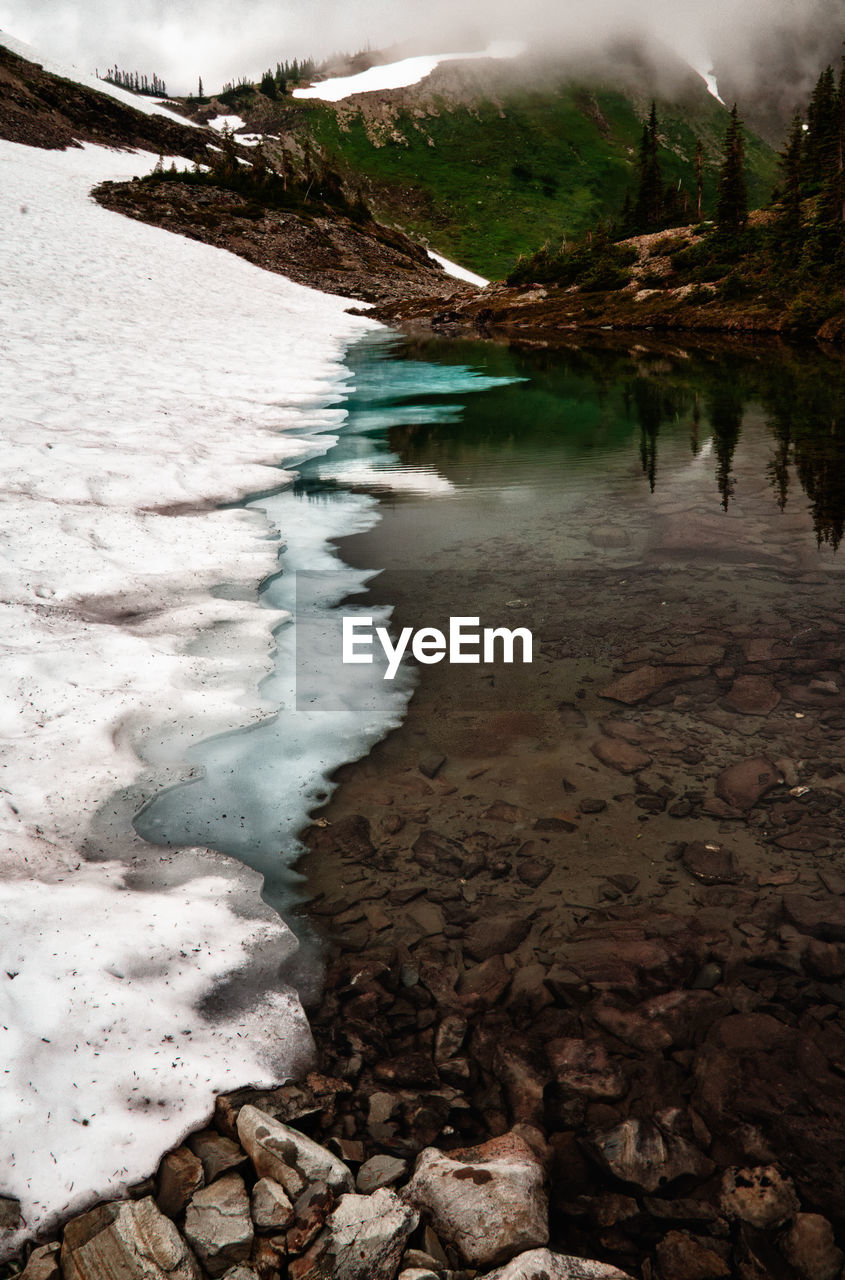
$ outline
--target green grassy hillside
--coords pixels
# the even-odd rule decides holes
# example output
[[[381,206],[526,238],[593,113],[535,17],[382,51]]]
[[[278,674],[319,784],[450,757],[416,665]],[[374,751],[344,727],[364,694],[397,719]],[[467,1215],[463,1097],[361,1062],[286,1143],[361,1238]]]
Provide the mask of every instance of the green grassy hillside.
[[[438,74],[425,86],[332,104],[301,100],[284,121],[304,141],[309,135],[350,184],[361,186],[376,215],[428,240],[432,248],[492,278],[503,278],[521,254],[530,253],[546,240],[557,246],[564,235],[573,239],[595,224],[598,218],[619,213],[627,188],[635,195],[637,150],[649,101],[646,87],[639,93],[560,82],[540,88],[522,88],[515,82],[451,94],[447,76],[439,93]],[[686,83],[683,102],[657,100],[661,145],[660,160],[664,178],[695,192],[693,166],[696,138],[701,138],[705,157],[705,215],[713,207],[716,176],[728,113],[703,87]],[[752,205],[767,201],[776,175],[776,155],[763,141],[747,136],[749,192]]]

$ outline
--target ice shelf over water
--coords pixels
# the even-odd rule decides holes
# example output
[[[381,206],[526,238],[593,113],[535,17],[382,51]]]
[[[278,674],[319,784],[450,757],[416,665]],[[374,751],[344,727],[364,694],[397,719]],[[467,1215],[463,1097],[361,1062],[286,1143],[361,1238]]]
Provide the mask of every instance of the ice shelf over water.
[[[310,1051],[310,1035],[296,994],[278,983],[279,967],[295,945],[291,933],[259,900],[260,878],[227,858],[201,849],[162,852],[132,835],[127,790],[144,786],[135,743],[164,742],[175,725],[188,741],[269,715],[257,683],[269,668],[275,613],[255,601],[257,583],[276,568],[278,537],[264,511],[215,506],[280,486],[279,459],[315,452],[314,437],[341,423],[346,343],[374,326],[344,313],[349,301],[310,291],[225,253],[103,210],[87,194],[95,183],[149,172],[155,158],[86,147],[61,153],[0,142],[0,206],[5,251],[0,306],[0,382],[3,386],[4,462],[0,486],[0,592],[0,859],[4,889],[0,898],[0,1193],[20,1197],[28,1230],[149,1174],[163,1151],[207,1114],[215,1089],[283,1080]],[[202,1004],[212,991],[223,993],[214,1016]]]

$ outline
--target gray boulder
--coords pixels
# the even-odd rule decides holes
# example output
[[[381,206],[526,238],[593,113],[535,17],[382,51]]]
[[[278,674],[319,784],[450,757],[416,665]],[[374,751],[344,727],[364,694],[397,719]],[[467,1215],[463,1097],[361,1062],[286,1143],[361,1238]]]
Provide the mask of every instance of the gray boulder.
[[[278,1182],[291,1197],[296,1198],[310,1183],[323,1182],[334,1192],[353,1192],[354,1184],[350,1170],[337,1157],[298,1131],[279,1122],[252,1106],[244,1106],[238,1114],[237,1128],[240,1141],[247,1152],[259,1177],[268,1177]]]
[[[249,1257],[254,1237],[249,1200],[243,1179],[237,1173],[228,1173],[194,1195],[186,1210],[184,1232],[206,1271],[213,1277],[221,1276],[234,1265],[243,1262]]]
[[[551,1252],[547,1249],[536,1249],[520,1254],[505,1265],[486,1275],[482,1280],[631,1280],[630,1275],[609,1264]]]
[[[158,1171],[156,1202],[159,1209],[168,1217],[175,1218],[183,1211],[194,1193],[202,1187],[205,1181],[202,1163],[186,1146],[182,1146],[164,1156]]]
[[[151,1197],[136,1201],[117,1201],[102,1205],[70,1221],[65,1227],[61,1255],[61,1267],[64,1280],[109,1280],[113,1277],[123,1280],[200,1280],[200,1272],[194,1257],[171,1221],[158,1210]]]
[[[289,1265],[288,1273],[290,1280],[394,1280],[408,1239],[418,1224],[419,1216],[393,1192],[385,1187],[368,1196],[344,1194],[328,1218],[325,1228],[306,1254]]]
[[[280,1184],[269,1178],[262,1178],[254,1186],[251,1197],[251,1207],[252,1217],[256,1227],[262,1230],[280,1230],[289,1226],[294,1220],[294,1208],[289,1198]]]
[[[468,1265],[478,1268],[500,1264],[522,1252],[548,1243],[548,1209],[543,1167],[533,1149],[513,1131],[476,1147],[446,1153],[428,1147],[418,1158],[413,1178],[403,1193],[410,1204],[427,1211],[439,1238],[454,1245]]]

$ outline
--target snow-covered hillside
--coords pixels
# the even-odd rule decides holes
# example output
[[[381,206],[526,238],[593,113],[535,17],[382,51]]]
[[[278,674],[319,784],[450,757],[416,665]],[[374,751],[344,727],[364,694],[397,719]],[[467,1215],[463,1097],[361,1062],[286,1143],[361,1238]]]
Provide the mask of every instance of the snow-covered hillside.
[[[349,76],[332,78],[309,87],[293,90],[293,97],[312,98],[335,102],[358,93],[381,91],[411,86],[418,83],[433,72],[440,63],[451,61],[475,60],[484,58],[505,59],[514,57],[523,51],[524,45],[510,42],[497,42],[480,52],[450,53],[414,56],[391,63],[373,66],[365,71]]]
[[[253,603],[256,583],[276,566],[277,543],[262,513],[213,506],[280,483],[279,459],[297,454],[296,435],[338,423],[345,343],[371,324],[343,314],[348,301],[309,291],[225,253],[102,210],[87,194],[97,181],[150,171],[154,158],[93,148],[50,153],[0,141],[0,198],[5,252],[0,307],[0,381],[4,389],[4,460],[0,489],[2,619],[0,623],[0,864],[4,882],[0,910],[0,1046],[5,1074],[0,1099],[0,1192],[22,1198],[27,1227],[150,1173],[161,1153],[207,1112],[214,1089],[283,1077],[309,1049],[309,1033],[297,997],[271,981],[293,938],[259,900],[257,876],[214,854],[131,847],[130,812],[115,798],[140,775],[132,740],[152,726],[178,723],[187,740],[264,713],[254,686],[268,666],[274,613]],[[198,1010],[205,995],[237,972],[250,991],[250,1013],[231,1012],[215,1021]],[[212,634],[220,645],[191,643]]]
[[[194,123],[181,115],[166,108],[158,101],[148,96],[127,91],[75,66],[65,64],[45,56],[30,45],[0,29],[0,44],[22,57],[41,66],[47,71],[103,93],[147,115],[159,115],[186,126],[195,127]]]

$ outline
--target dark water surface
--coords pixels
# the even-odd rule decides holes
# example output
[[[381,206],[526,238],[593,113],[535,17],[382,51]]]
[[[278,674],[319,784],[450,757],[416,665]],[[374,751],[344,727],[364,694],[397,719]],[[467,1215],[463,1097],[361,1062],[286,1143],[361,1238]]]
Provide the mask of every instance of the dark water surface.
[[[259,867],[273,883],[270,897],[283,907],[304,809],[315,811],[332,790],[327,778],[342,760],[359,757],[402,718],[412,680],[420,680],[403,729],[373,758],[387,766],[429,750],[467,761],[497,759],[496,785],[534,814],[559,806],[562,769],[609,798],[621,779],[583,760],[613,705],[596,696],[614,675],[644,664],[666,665],[693,641],[717,647],[721,657],[655,692],[646,714],[674,716],[670,732],[694,765],[677,758],[638,777],[638,790],[663,795],[663,810],[693,794],[691,814],[674,822],[654,803],[654,834],[693,839],[704,820],[694,798],[712,791],[712,777],[730,756],[760,746],[795,770],[840,711],[838,634],[845,622],[839,547],[845,519],[845,371],[838,357],[772,345],[755,349],[658,347],[632,340],[620,348],[518,353],[490,344],[457,341],[412,342],[379,333],[352,348],[348,420],[334,448],[299,467],[297,483],[266,505],[283,531],[309,529],[335,541],[341,560],[333,560],[296,535],[265,598],[301,614],[297,686],[289,626],[279,631],[280,671],[268,684],[268,698],[283,709],[268,723],[203,744],[192,757],[203,778],[158,796],[137,819],[141,834],[158,843],[208,843]],[[532,667],[448,666],[408,667],[394,687],[381,680],[381,670],[341,665],[337,605],[351,589],[354,608],[400,625],[445,627],[453,614],[479,616],[482,625],[530,627],[536,639]],[[633,811],[623,804],[582,845],[583,857],[627,855]],[[751,675],[775,682],[780,705],[764,715],[730,705],[734,680]],[[806,694],[810,679],[828,680],[830,690]],[[763,858],[751,831],[739,840]],[[366,731],[355,737],[355,716],[366,718]],[[320,696],[330,703],[313,718]]]

